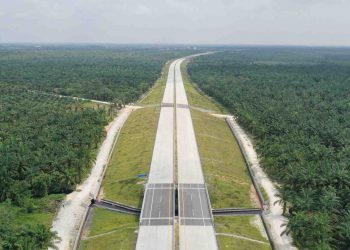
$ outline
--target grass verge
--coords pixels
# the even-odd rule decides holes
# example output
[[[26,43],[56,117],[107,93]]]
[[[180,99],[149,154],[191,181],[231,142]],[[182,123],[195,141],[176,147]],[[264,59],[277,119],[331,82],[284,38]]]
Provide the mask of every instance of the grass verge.
[[[218,113],[227,113],[226,109],[221,105],[211,98],[205,94],[201,92],[201,91],[197,86],[196,84],[192,82],[187,72],[187,67],[188,61],[184,61],[181,65],[181,68],[182,76],[185,88],[189,103],[192,106],[197,107]]]
[[[158,120],[160,111],[160,107],[149,107],[136,110],[129,117],[122,129],[115,148],[110,162],[108,166],[105,178],[103,182],[103,192],[106,198],[112,200],[138,207],[141,207],[142,203],[144,184],[145,180],[138,178],[138,174],[148,173],[151,161],[156,133]]]
[[[88,250],[92,250],[117,249],[134,249],[136,245],[137,233],[135,232],[138,227],[138,216],[122,214],[100,208],[93,208],[92,213],[91,225],[87,236],[83,240],[80,249]]]
[[[204,173],[212,205],[213,208],[236,207],[257,207],[258,205],[252,200],[251,195],[252,183],[243,157],[240,150],[239,146],[231,132],[225,121],[208,114],[192,109],[191,112],[198,145]]]
[[[164,92],[168,75],[169,68],[172,61],[168,61],[164,66],[162,70],[161,77],[159,78],[146,96],[137,103],[141,105],[160,104],[162,101]]]
[[[267,238],[262,235],[256,224],[259,223],[261,224],[259,220],[262,220],[257,216],[235,216],[231,217],[216,217],[215,222],[216,233],[221,233],[230,234],[234,237],[230,236],[218,235],[217,237],[221,249],[230,249],[249,250],[253,249],[266,250],[270,250],[271,247]],[[245,239],[238,238],[233,236],[240,236],[244,237],[261,242],[256,242]],[[261,243],[263,242],[268,244]]]

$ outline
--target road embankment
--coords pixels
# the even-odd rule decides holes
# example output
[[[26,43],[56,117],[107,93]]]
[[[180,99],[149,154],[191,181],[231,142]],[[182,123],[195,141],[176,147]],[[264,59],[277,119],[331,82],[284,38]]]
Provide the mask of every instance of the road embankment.
[[[59,239],[55,241],[55,245],[58,249],[63,250],[71,249],[73,245],[80,228],[81,223],[84,219],[84,216],[90,204],[91,199],[96,197],[99,191],[105,167],[107,164],[110,153],[113,146],[115,137],[132,111],[135,109],[131,106],[127,106],[121,110],[116,118],[111,122],[105,139],[101,145],[95,162],[87,179],[82,184],[77,187],[75,191],[67,195],[60,208],[53,223],[51,230],[57,233]]]

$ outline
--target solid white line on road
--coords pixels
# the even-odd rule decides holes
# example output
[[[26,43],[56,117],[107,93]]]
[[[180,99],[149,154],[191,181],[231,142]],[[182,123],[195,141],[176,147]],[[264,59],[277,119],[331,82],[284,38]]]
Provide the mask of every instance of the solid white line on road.
[[[153,191],[152,194],[152,198],[150,212],[150,218],[152,215],[153,204],[154,194],[154,189],[151,191]],[[149,223],[150,225],[150,222]]]
[[[158,217],[145,217],[141,219],[143,219],[143,220],[147,219],[148,220],[160,220],[173,219],[172,217],[160,217],[162,218]]]
[[[202,202],[201,197],[200,191],[198,189],[198,193],[200,204],[201,209],[202,217],[204,217],[203,206]],[[203,225],[205,225],[205,222],[203,218]]]

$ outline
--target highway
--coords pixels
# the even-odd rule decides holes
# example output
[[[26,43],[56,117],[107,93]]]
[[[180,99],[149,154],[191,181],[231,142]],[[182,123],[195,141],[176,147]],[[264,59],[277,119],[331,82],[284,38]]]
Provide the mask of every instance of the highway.
[[[140,224],[136,247],[137,250],[170,250],[175,248],[174,235],[175,199],[174,172],[174,165],[175,161],[174,156],[174,72],[176,61],[169,66],[169,72],[162,102],[158,125],[148,180],[146,185],[140,219]]]
[[[176,103],[177,159],[178,187],[179,230],[179,250],[193,250],[197,249],[206,250],[213,250],[218,249],[215,233],[209,197],[204,178],[197,144],[190,110],[188,107],[188,101],[182,78],[180,66],[183,60],[176,64],[175,71]]]
[[[213,217],[208,192],[205,183],[190,110],[181,74],[180,67],[185,58],[173,61],[170,66],[162,103],[153,153],[148,180],[145,189],[140,218],[140,224],[136,246],[136,250],[170,250],[175,249],[175,210],[177,205],[179,229],[179,250],[214,250],[218,249],[213,222]],[[175,204],[176,191],[178,195],[178,203]]]

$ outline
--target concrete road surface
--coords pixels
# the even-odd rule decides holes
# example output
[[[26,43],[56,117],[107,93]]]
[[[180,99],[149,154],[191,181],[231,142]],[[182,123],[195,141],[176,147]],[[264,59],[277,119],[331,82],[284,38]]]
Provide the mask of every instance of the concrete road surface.
[[[182,250],[182,249],[187,250],[213,250],[218,249],[216,241],[215,232],[213,227],[211,226],[180,226],[179,229],[179,238],[180,240],[179,245],[179,249]]]
[[[176,110],[177,151],[178,183],[179,229],[179,246],[180,250],[214,250],[218,249],[211,210],[210,202],[203,175],[201,163],[190,111],[188,106],[188,102],[180,70],[181,61],[175,65]]]
[[[175,211],[174,204],[175,200],[174,177],[174,72],[176,60],[170,66],[162,103],[155,142],[147,185],[146,185],[140,220],[140,224],[136,248],[138,250],[173,250],[175,245],[174,238],[174,215]]]
[[[143,208],[140,220],[140,225],[144,226],[157,225],[173,225],[174,221],[173,222],[175,208],[174,207],[174,185],[170,184],[148,184],[146,188],[144,200]]]
[[[140,226],[139,229],[137,242],[136,249],[149,250],[170,250],[174,249],[174,229],[172,225],[170,226]]]
[[[177,139],[177,156],[178,178],[178,183],[192,183],[203,184],[204,182],[200,159],[193,126],[190,110],[187,108],[181,108],[177,107],[176,110]]]
[[[156,137],[148,180],[148,183],[174,183],[174,140],[173,136],[174,132],[174,119],[173,121],[174,113],[174,107],[162,107],[161,109]]]
[[[176,135],[177,164],[179,227],[179,242],[180,250],[214,250],[218,249],[213,223],[210,202],[204,179],[195,135],[187,98],[180,70],[180,66],[184,59],[180,59],[173,62],[170,66],[165,90],[163,98],[149,176],[142,207],[136,250],[163,250],[175,248],[174,221],[175,203],[174,170],[174,148]]]
[[[206,188],[204,184],[179,184],[178,188],[179,202],[178,200],[179,212],[179,221],[180,225],[189,225],[208,226],[212,225],[212,221],[211,212],[207,195]]]

